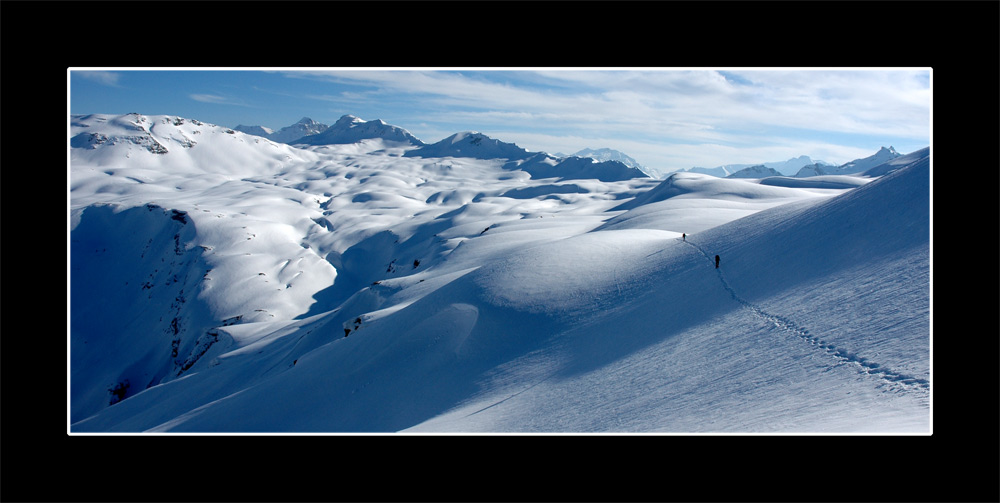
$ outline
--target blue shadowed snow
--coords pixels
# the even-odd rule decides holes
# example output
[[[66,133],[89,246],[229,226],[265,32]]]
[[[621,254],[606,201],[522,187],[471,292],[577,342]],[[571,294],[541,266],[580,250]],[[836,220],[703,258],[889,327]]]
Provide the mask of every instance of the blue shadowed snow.
[[[491,157],[426,157],[385,142],[295,147],[261,143],[249,135],[173,117],[149,116],[149,137],[164,145],[182,132],[199,142],[187,149],[157,155],[134,143],[107,141],[72,149],[71,358],[71,432],[573,432],[675,432],[929,433],[930,423],[930,179],[928,152],[895,158],[886,175],[778,183],[681,173],[663,181],[590,177],[565,181],[541,180]],[[109,138],[136,118],[98,119],[75,118]],[[127,378],[129,389],[119,396],[113,387]]]

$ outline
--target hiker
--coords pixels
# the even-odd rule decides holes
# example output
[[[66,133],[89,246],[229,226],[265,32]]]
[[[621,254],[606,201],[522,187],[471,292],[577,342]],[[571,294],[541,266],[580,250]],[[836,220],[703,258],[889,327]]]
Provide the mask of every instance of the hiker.
[[[715,267],[718,268],[719,266],[720,259],[719,255],[716,255],[715,258]]]
[[[682,241],[686,241],[686,233],[682,233]]]

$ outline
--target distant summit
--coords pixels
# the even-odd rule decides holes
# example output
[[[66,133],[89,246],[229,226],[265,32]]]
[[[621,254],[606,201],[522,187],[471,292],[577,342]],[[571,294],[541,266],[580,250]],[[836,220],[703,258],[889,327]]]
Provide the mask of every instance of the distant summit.
[[[804,166],[811,165],[828,166],[832,168],[834,166],[822,161],[814,161],[807,155],[801,155],[785,161],[766,162],[759,164],[729,164],[712,168],[694,167],[683,171],[694,173],[706,174],[719,177],[727,177],[747,168],[757,166],[762,166],[773,169],[780,175],[791,176],[798,172]]]
[[[277,131],[274,131],[269,128],[261,126],[249,126],[239,125],[232,129],[245,133],[263,137],[276,142],[283,143],[288,143],[308,135],[313,135],[321,133],[330,127],[328,125],[317,122],[310,118],[304,117],[295,124],[281,128]]]
[[[879,151],[872,155],[861,159],[856,159],[837,168],[833,174],[850,174],[863,172],[892,160],[901,156],[892,146],[887,148],[883,146]]]
[[[833,170],[832,166],[822,165],[817,163],[804,166],[793,175],[798,178],[816,176],[821,176],[830,174],[829,172]]]
[[[549,155],[543,152],[530,152],[514,144],[497,140],[479,132],[467,131],[454,134],[436,143],[406,152],[405,157],[468,157],[480,159],[498,159],[505,160],[503,168],[509,170],[521,170],[529,173],[533,179],[547,178],[570,179],[597,179],[603,181],[616,181],[649,176],[639,169],[630,167],[617,160],[599,161],[595,158],[571,156],[562,158]]]
[[[261,126],[252,126],[238,125],[232,129],[245,133],[270,139],[270,137],[274,132],[269,128]]]
[[[602,148],[596,149],[584,148],[570,156],[592,158],[600,162],[609,161],[616,161],[621,163],[630,168],[637,169],[650,176],[655,178],[659,177],[659,173],[642,165],[633,158],[620,151],[608,148]]]
[[[745,168],[727,176],[726,178],[764,178],[772,176],[781,176],[781,173],[773,168],[768,167],[764,165],[758,165]]]
[[[608,148],[593,149],[585,148],[575,153],[571,156],[593,158],[599,161],[618,161],[629,167],[640,169],[643,167],[634,159],[620,151]]]
[[[302,136],[287,143],[294,144],[319,145],[342,144],[348,144],[367,139],[381,139],[394,142],[402,142],[420,146],[425,144],[402,128],[388,124],[381,120],[365,121],[353,115],[344,115],[334,124],[320,133]]]
[[[440,141],[406,153],[406,157],[468,157],[480,159],[502,159],[515,160],[524,159],[533,155],[526,150],[512,143],[503,142],[476,131],[467,131],[454,134]]]
[[[804,177],[828,175],[840,175],[857,174],[869,171],[873,168],[880,166],[902,156],[891,145],[889,148],[881,147],[879,151],[872,155],[867,157],[853,160],[838,167],[814,165],[803,166],[794,176],[800,178]]]

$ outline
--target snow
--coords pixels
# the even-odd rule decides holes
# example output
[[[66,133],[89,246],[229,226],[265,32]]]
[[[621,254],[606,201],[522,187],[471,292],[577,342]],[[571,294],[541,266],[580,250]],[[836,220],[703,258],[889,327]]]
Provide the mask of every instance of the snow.
[[[344,115],[333,125],[316,133],[310,132],[306,135],[301,135],[297,138],[288,138],[285,143],[296,144],[317,145],[340,144],[352,144],[364,139],[379,139],[406,145],[424,145],[421,141],[413,136],[407,131],[398,127],[389,125],[380,120],[366,121],[351,115]]]
[[[733,164],[710,168],[694,167],[680,172],[706,174],[719,177],[760,178],[771,176],[792,176],[800,178],[827,175],[851,175],[860,174],[888,163],[901,155],[891,147],[881,147],[879,151],[868,157],[854,160],[839,166],[830,165],[822,161],[814,161],[808,156],[804,155],[781,162],[769,162],[758,165],[740,164]]]
[[[824,169],[827,167],[833,167],[822,161],[815,161],[805,154],[785,161],[775,162],[766,162],[758,165],[748,164],[729,164],[713,168],[693,167],[681,172],[707,174],[719,177],[727,177],[747,168],[761,166],[775,170],[777,175],[791,175],[799,172],[806,168],[819,169]]]
[[[291,146],[178,116],[72,116],[70,131],[70,239],[69,430],[70,434],[232,432],[460,434],[509,433],[820,433],[930,434],[930,149],[915,152],[856,175],[725,179],[685,171],[659,181],[642,176],[611,176],[621,163],[570,163],[468,131],[427,147],[380,136],[396,126],[344,116],[338,125],[367,125],[353,143]]]
[[[727,178],[760,178],[772,176],[781,176],[781,173],[773,168],[770,168],[763,165],[759,165],[755,166],[751,166],[740,170],[727,176]]]
[[[284,143],[291,143],[304,137],[318,134],[323,132],[330,127],[315,121],[308,117],[302,117],[297,123],[283,127],[276,131],[274,131],[269,128],[261,126],[246,126],[238,125],[234,129],[245,133],[263,137],[275,142]]]

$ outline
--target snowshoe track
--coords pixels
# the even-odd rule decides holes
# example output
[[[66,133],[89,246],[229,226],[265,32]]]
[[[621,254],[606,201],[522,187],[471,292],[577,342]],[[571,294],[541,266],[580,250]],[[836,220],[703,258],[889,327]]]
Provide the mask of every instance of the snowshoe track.
[[[911,376],[894,371],[878,363],[860,356],[855,353],[825,341],[787,318],[770,313],[740,297],[724,277],[721,268],[717,268],[716,272],[724,289],[730,294],[732,298],[759,318],[771,324],[787,333],[803,340],[837,360],[838,364],[854,365],[860,373],[878,378],[893,389],[927,391],[931,388],[928,380]],[[701,253],[714,265],[714,257],[708,253],[698,245],[686,240],[684,242],[691,245]]]

